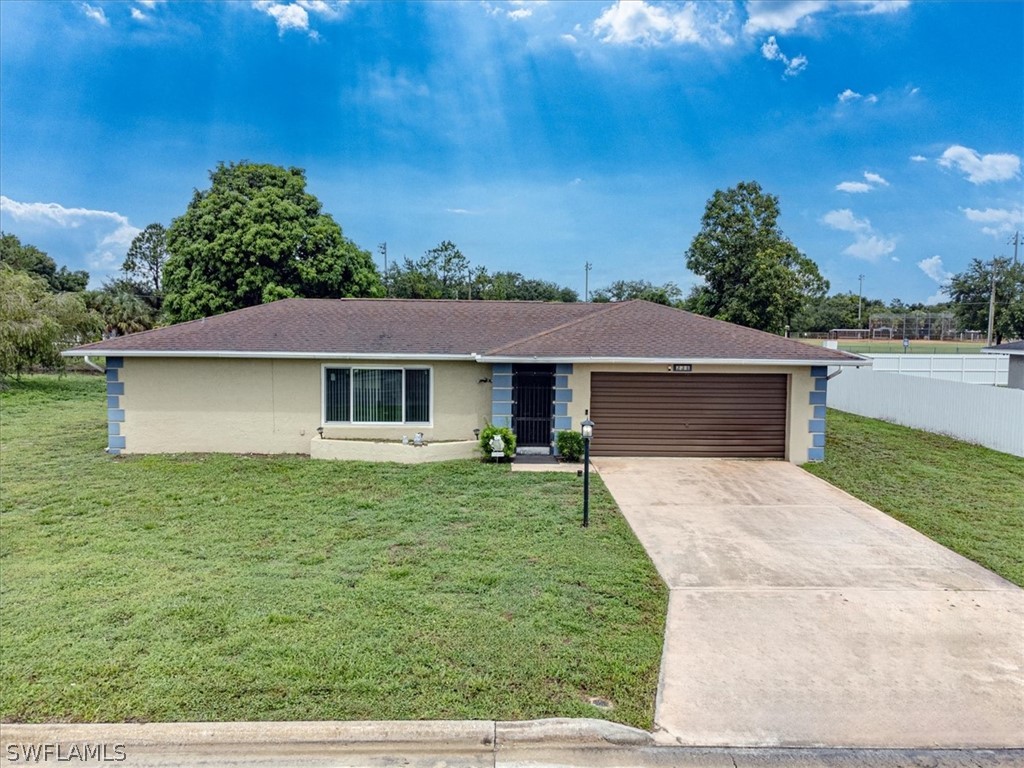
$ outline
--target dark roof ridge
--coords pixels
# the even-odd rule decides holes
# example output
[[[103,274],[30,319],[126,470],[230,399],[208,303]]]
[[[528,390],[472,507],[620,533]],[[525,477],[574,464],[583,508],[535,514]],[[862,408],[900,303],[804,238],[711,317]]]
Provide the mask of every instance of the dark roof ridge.
[[[483,352],[483,356],[498,354],[501,350],[555,333],[598,316],[606,314],[621,306],[632,304],[635,300],[608,302],[608,306],[596,309],[583,316],[542,331],[534,333]]]

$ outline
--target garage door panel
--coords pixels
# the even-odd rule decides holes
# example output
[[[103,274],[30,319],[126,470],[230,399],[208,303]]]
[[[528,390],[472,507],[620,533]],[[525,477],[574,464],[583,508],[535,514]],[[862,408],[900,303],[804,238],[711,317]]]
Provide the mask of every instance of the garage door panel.
[[[780,374],[689,374],[593,373],[591,381],[591,415],[597,426],[592,451],[596,456],[667,456],[760,457],[783,458],[785,453],[788,377]]]

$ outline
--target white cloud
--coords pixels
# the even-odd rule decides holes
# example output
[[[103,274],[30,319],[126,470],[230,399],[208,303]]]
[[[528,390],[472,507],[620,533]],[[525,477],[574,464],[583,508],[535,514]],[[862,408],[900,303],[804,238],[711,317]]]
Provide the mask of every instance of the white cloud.
[[[743,29],[749,36],[767,32],[784,33],[809,25],[816,15],[871,14],[896,13],[909,7],[909,0],[844,0],[840,2],[833,0],[748,0],[746,4],[747,20]]]
[[[109,269],[119,266],[132,240],[141,230],[131,224],[125,216],[116,212],[79,208],[67,208],[57,203],[22,202],[0,195],[0,212],[21,224],[34,226],[38,229],[80,230],[88,243],[85,247],[93,249],[85,255],[92,269]]]
[[[829,3],[824,0],[798,0],[794,2],[769,2],[765,0],[749,0],[746,5],[748,17],[743,30],[751,35],[766,31],[785,32],[795,29],[802,21],[828,8]]]
[[[346,4],[346,0],[335,0],[331,2],[324,0],[295,0],[295,2],[275,2],[275,0],[253,0],[252,7],[273,18],[280,36],[291,30],[305,33],[313,40],[320,38],[317,31],[310,28],[310,14],[329,20],[340,18]]]
[[[158,0],[135,0],[138,4],[146,8],[151,10],[155,8],[157,4]]]
[[[917,262],[917,266],[931,279],[940,285],[946,283],[953,275],[945,269],[941,256],[936,255]]]
[[[772,61],[781,61],[785,66],[784,77],[796,75],[807,67],[808,61],[805,56],[799,55],[791,59],[782,52],[776,40],[775,36],[770,36],[761,47],[762,56],[766,59]]]
[[[945,150],[937,162],[944,167],[955,168],[965,174],[969,182],[979,184],[1016,178],[1020,173],[1021,160],[1019,156],[1007,153],[981,155],[973,149],[958,145],[953,145]]]
[[[914,155],[909,158],[912,162],[927,162],[928,158],[922,155]]]
[[[864,12],[870,14],[885,14],[896,13],[910,7],[910,0],[876,0],[872,2],[865,2],[860,5],[865,6]]]
[[[835,190],[850,193],[865,193],[871,191],[872,187],[868,184],[863,182],[853,182],[845,181],[836,185]]]
[[[871,231],[871,227],[870,222],[866,219],[857,219],[851,209],[838,209],[826,213],[822,218],[822,222],[834,229],[841,231],[852,233],[862,233]]]
[[[857,181],[845,181],[836,185],[835,190],[850,193],[865,193],[871,191],[878,186],[889,186],[889,182],[880,175],[872,172],[864,172],[863,175],[865,182]]]
[[[86,17],[94,21],[102,26],[109,26],[109,22],[102,7],[92,6],[87,3],[81,3],[81,8]]]
[[[577,44],[577,38],[571,34],[567,33],[560,36],[561,40],[571,45]]]
[[[837,95],[837,99],[841,104],[845,104],[862,100],[867,104],[874,104],[878,102],[878,96],[874,94],[870,94],[865,97],[860,93],[848,88]]]
[[[145,22],[150,20],[150,18],[138,8],[132,7],[130,13],[133,20]]]
[[[859,220],[850,209],[838,209],[826,213],[820,221],[835,230],[846,232],[854,235],[854,242],[844,249],[844,254],[868,261],[876,261],[882,256],[891,254],[896,248],[895,240],[876,233],[869,220],[865,218]]]
[[[967,219],[973,222],[987,225],[982,227],[982,232],[996,237],[1013,233],[1024,226],[1024,211],[1020,208],[1012,209],[1003,209],[987,208],[983,210],[964,208],[963,211]]]
[[[689,2],[680,7],[647,4],[644,0],[617,0],[614,4],[606,8],[593,23],[593,32],[603,43],[618,44],[634,44],[646,46],[657,46],[665,44],[706,44],[705,39],[701,32],[702,22],[698,17],[696,4]]]

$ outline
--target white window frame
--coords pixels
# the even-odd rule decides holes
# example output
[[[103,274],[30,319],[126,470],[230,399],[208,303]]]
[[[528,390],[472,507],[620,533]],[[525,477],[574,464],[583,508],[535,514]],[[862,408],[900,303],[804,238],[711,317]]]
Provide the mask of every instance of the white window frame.
[[[435,379],[434,367],[427,365],[358,365],[333,362],[321,364],[321,425],[328,426],[366,428],[403,426],[433,428]],[[401,399],[403,420],[386,422],[382,421],[328,421],[326,415],[326,394],[327,386],[326,373],[328,369],[343,370],[349,372],[349,411],[350,417],[354,415],[354,389],[352,372],[359,370],[402,370],[402,384]],[[406,377],[404,372],[408,370],[425,370],[429,372],[428,403],[430,420],[425,422],[410,422],[406,420]]]

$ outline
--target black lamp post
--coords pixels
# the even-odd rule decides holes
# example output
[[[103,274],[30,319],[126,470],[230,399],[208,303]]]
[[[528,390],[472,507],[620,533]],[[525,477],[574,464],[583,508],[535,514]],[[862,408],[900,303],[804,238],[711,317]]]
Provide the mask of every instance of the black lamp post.
[[[583,527],[589,527],[589,466],[590,444],[593,434],[594,422],[587,417],[581,424],[581,432],[584,443],[584,486]]]

